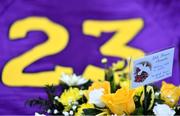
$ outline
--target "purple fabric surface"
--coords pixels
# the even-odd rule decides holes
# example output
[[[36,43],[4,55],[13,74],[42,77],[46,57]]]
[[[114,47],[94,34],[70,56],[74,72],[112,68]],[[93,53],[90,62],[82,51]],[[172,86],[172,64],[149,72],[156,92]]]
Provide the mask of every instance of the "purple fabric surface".
[[[90,1],[80,0],[41,0],[0,0],[0,75],[6,62],[15,57],[20,55],[38,44],[44,42],[46,39],[46,35],[41,32],[30,32],[25,39],[14,41],[10,41],[8,35],[10,25],[17,20],[32,16],[40,16],[47,17],[51,20],[66,27],[70,33],[70,38],[68,46],[61,53],[41,59],[30,66],[24,71],[29,72],[36,72],[44,70],[52,70],[56,64],[60,64],[64,66],[70,66],[74,68],[74,72],[78,74],[82,73],[87,64],[91,64],[102,67],[100,62],[103,57],[99,51],[99,46],[108,40],[114,33],[103,33],[101,37],[98,41],[91,36],[87,36],[82,33],[82,23],[87,19],[109,20],[113,20],[137,18],[143,18],[145,24],[142,30],[128,45],[141,49],[148,54],[159,50],[175,46],[175,56],[173,72],[173,76],[165,80],[179,86],[180,82],[180,65],[179,61],[180,37],[180,1],[176,0],[116,0],[112,1],[106,0],[88,0]],[[34,114],[34,111],[38,111],[38,109],[34,108],[25,107],[24,103],[29,98],[34,98],[38,96],[45,96],[44,90],[42,88],[28,87],[9,87],[4,85],[1,80],[0,85],[0,114]],[[118,58],[111,57],[107,57],[110,63],[118,60]]]

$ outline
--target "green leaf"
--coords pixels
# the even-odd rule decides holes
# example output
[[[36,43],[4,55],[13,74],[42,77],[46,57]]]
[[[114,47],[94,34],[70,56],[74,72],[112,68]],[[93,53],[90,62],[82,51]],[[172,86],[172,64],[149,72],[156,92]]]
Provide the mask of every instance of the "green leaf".
[[[91,108],[87,108],[89,109],[83,109],[84,115],[96,115],[103,112],[103,111],[97,109]]]
[[[134,113],[131,114],[135,115],[142,115],[143,113],[143,108],[141,107],[139,107],[135,109]]]
[[[86,103],[87,102],[87,98],[83,95],[81,99],[78,100],[78,103],[81,104]]]
[[[84,84],[83,84],[77,87],[82,90],[87,90],[89,87],[89,85],[90,87],[93,82],[90,80],[89,81]]]
[[[114,78],[114,71],[110,68],[109,68],[105,70],[105,80],[110,82],[111,89],[111,93],[115,93],[116,91],[116,86]]]

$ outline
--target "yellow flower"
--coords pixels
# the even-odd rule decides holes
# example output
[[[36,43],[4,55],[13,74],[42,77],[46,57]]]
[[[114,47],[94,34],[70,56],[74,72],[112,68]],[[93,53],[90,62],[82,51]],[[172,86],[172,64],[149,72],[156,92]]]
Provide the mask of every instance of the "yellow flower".
[[[115,94],[107,94],[102,96],[102,100],[111,111],[116,114],[121,115],[125,113],[129,114],[133,112],[134,112],[135,108],[135,104],[133,98],[133,97],[135,93],[135,91],[134,90],[130,90],[127,88],[120,88],[122,89],[118,89]]]
[[[64,105],[68,105],[72,102],[74,102],[81,98],[83,94],[82,93],[78,88],[71,88],[69,89],[64,91],[58,101],[62,103]]]
[[[162,83],[161,92],[161,99],[165,101],[165,103],[171,107],[172,107],[179,101],[180,93],[180,87],[176,87],[175,85],[171,84],[169,84],[163,81]]]
[[[80,106],[78,109],[76,114],[74,115],[77,116],[81,116],[83,113],[83,109],[94,108],[94,105],[93,104],[85,103],[81,105]]]

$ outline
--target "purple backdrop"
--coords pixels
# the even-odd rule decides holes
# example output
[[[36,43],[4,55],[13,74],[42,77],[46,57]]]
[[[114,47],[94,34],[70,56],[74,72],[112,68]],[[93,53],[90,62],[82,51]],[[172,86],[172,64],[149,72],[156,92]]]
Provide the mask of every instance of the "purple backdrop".
[[[83,0],[35,0],[0,0],[0,74],[6,62],[15,57],[21,55],[21,54],[46,40],[46,35],[41,32],[30,32],[25,39],[13,41],[9,40],[8,34],[10,25],[17,20],[32,16],[40,16],[47,17],[54,22],[58,23],[66,27],[70,33],[70,38],[68,46],[61,53],[41,59],[27,68],[25,71],[30,72],[36,72],[44,70],[51,70],[54,66],[54,64],[60,64],[66,66],[70,66],[74,68],[75,73],[80,74],[82,73],[87,64],[93,64],[102,67],[100,63],[102,56],[99,51],[99,46],[108,40],[114,33],[103,33],[101,37],[98,41],[91,36],[87,36],[82,33],[82,24],[86,19],[107,20],[113,20],[137,18],[142,18],[145,24],[143,29],[128,45],[141,49],[147,53],[174,46],[176,47],[173,74],[171,78],[166,79],[166,81],[171,82],[177,85],[180,84],[180,72],[178,56],[180,45],[179,46],[180,32],[180,20],[179,22],[180,14],[180,1],[176,0],[113,0],[91,0],[87,1]],[[33,98],[37,96],[45,96],[44,92],[42,88],[28,87],[9,87],[4,85],[1,80],[0,87],[0,114],[34,114],[33,112],[38,110],[23,106],[25,102],[28,98]],[[119,59],[117,58],[107,57],[110,63]]]

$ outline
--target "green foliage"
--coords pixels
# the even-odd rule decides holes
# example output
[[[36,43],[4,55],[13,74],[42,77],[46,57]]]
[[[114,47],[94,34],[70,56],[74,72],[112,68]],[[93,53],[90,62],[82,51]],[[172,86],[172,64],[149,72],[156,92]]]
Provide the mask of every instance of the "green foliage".
[[[40,97],[36,99],[33,99],[27,100],[25,104],[31,106],[29,107],[38,106],[44,110],[41,112],[45,112],[47,108],[48,104],[48,100],[44,99]]]
[[[105,80],[110,82],[111,89],[111,93],[115,93],[117,89],[116,90],[116,86],[114,78],[114,73],[112,69],[110,68],[108,69],[106,69],[105,72]]]
[[[87,102],[87,98],[84,96],[82,96],[82,98],[77,101],[79,102],[77,103],[82,104]]]
[[[134,113],[131,114],[133,115],[142,115],[143,113],[143,108],[141,107],[137,107],[134,112]]]
[[[52,85],[47,85],[45,88],[46,93],[48,98],[46,99],[40,97],[36,99],[31,99],[26,102],[26,105],[27,103],[30,107],[35,106],[40,106],[41,111],[39,112],[42,113],[46,113],[48,109],[49,110],[54,111],[52,110],[57,109],[59,111],[63,111],[64,109],[64,108],[62,104],[53,98],[56,96],[56,87],[55,87]],[[63,114],[60,112],[56,114],[61,114],[59,115]],[[54,115],[52,111],[50,114]]]
[[[87,109],[83,109],[84,115],[97,115],[103,112],[104,111],[98,110],[100,109],[89,108]]]

